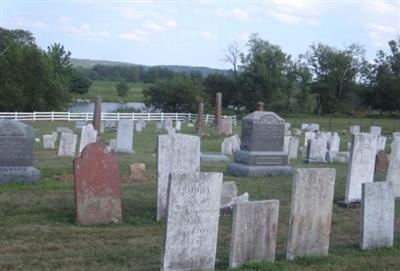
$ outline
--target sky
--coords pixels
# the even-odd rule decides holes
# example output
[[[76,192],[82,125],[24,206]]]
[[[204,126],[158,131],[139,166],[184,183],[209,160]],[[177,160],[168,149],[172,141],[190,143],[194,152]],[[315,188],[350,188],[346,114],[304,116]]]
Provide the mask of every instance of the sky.
[[[118,61],[149,65],[178,65],[205,66],[215,68],[230,68],[230,64],[223,60],[229,45],[236,42],[243,53],[247,50],[246,44],[251,33],[258,33],[261,38],[281,47],[283,51],[295,57],[306,52],[311,44],[320,42],[341,49],[354,43],[365,46],[367,59],[373,60],[378,50],[388,50],[387,42],[400,36],[400,0],[350,0],[346,1],[318,0],[193,0],[189,1],[177,0],[152,1],[146,0],[117,0],[113,1],[83,0],[0,0],[0,26],[9,29],[23,29],[32,32],[38,45],[44,49],[52,43],[59,42],[72,53],[72,57]]]

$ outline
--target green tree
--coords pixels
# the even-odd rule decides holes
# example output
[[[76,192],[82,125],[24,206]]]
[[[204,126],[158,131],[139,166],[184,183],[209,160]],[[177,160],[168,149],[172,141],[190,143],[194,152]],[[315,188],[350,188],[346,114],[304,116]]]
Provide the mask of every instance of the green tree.
[[[144,89],[144,95],[146,105],[162,110],[165,112],[197,112],[198,103],[202,101],[206,98],[204,87],[201,81],[184,75],[177,75],[169,80],[161,80],[157,81],[152,85]]]
[[[46,54],[50,59],[53,65],[54,69],[55,72],[60,75],[64,76],[68,76],[71,71],[72,67],[71,58],[71,52],[65,50],[64,46],[59,43],[55,43],[49,46],[48,46]]]
[[[125,81],[123,81],[119,82],[116,86],[116,91],[118,96],[122,97],[126,97],[128,93],[130,87],[129,86]]]
[[[72,69],[68,83],[68,88],[70,92],[78,93],[79,94],[83,94],[88,92],[90,87],[92,84],[92,82],[87,75],[86,75],[82,72],[76,69]]]

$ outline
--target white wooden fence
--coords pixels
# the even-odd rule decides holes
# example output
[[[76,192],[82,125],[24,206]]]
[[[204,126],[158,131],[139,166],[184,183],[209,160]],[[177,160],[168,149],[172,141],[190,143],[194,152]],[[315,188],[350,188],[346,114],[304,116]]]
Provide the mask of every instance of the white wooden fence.
[[[88,121],[93,119],[93,113],[91,112],[76,113],[70,112],[0,112],[0,119],[11,119],[25,121]],[[162,121],[167,119],[193,122],[197,119],[197,114],[187,113],[133,113],[102,113],[102,120],[109,121],[116,121],[122,119],[138,120],[155,121]],[[214,122],[214,115],[206,114],[203,116],[205,123],[210,123]],[[237,120],[236,116],[223,116],[224,119],[230,119],[233,125],[237,126]]]

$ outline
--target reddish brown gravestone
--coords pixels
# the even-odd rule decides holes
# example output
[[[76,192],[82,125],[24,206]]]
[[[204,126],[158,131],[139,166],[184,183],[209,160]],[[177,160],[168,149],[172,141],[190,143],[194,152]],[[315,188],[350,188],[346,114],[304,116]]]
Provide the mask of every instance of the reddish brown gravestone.
[[[388,167],[388,159],[386,154],[384,150],[379,150],[376,156],[375,171],[379,173],[385,173]]]
[[[74,175],[75,195],[76,223],[86,225],[111,222],[116,223],[122,223],[120,181],[118,157],[108,152],[104,144],[98,142],[87,145],[82,152],[81,156],[74,159]]]

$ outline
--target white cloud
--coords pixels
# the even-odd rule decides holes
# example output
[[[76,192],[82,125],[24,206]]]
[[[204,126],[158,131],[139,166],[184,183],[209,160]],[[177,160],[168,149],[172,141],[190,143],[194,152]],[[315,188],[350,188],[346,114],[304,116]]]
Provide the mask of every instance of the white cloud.
[[[372,23],[368,23],[368,35],[371,39],[373,44],[377,47],[382,47],[386,44],[385,42],[392,38],[396,35],[396,28],[391,26]]]
[[[93,38],[97,38],[106,39],[110,37],[111,36],[110,32],[109,32],[105,30],[94,30],[87,24],[85,23],[79,26],[71,27],[67,28],[69,32],[76,35],[85,35],[89,36]]]
[[[66,23],[70,21],[70,18],[66,16],[61,16],[60,15],[59,20],[61,23]]]
[[[205,32],[201,32],[200,35],[202,38],[207,39],[211,39],[213,37],[211,33],[209,32],[203,31]]]
[[[251,33],[240,33],[236,35],[231,38],[230,40],[236,42],[244,43],[248,41],[250,34]]]
[[[161,21],[162,22],[151,21],[149,20],[142,24],[142,27],[150,31],[154,31],[159,32],[171,30],[171,29],[176,28],[177,24],[175,21],[171,20]]]
[[[302,18],[294,15],[288,14],[282,12],[274,11],[270,11],[269,14],[276,19],[282,22],[290,24],[297,24],[301,22],[302,20]]]
[[[120,33],[118,36],[119,38],[124,40],[139,41],[147,41],[147,38],[148,32],[144,30],[140,29],[137,29],[127,32]]]
[[[318,20],[314,19],[309,19],[305,21],[307,22],[306,23],[311,26],[316,26],[320,25],[320,22]]]
[[[224,18],[231,18],[239,20],[247,20],[249,17],[249,12],[244,10],[245,9],[235,7],[235,8],[227,10],[223,9],[217,9],[216,12],[217,15]]]

